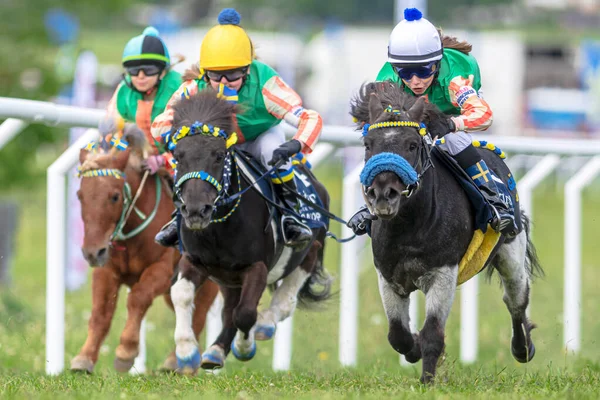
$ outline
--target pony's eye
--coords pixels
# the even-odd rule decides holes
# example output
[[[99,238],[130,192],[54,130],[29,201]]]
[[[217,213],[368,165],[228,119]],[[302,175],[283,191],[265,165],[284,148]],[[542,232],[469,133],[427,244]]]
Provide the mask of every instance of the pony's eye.
[[[110,200],[112,203],[116,203],[118,202],[120,197],[119,193],[116,193],[111,196]]]
[[[411,145],[410,143],[409,150],[410,151],[415,151],[417,149],[417,145],[413,143]]]
[[[224,157],[225,156],[221,153],[217,153],[215,159],[216,163],[221,163],[223,161]]]

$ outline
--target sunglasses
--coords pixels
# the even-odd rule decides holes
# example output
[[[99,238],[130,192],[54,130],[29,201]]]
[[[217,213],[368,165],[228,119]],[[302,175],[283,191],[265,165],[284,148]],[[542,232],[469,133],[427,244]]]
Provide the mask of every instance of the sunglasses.
[[[131,76],[138,76],[141,71],[143,71],[146,76],[154,76],[160,74],[162,70],[160,67],[153,65],[141,65],[143,66],[128,67],[126,68],[126,72]]]
[[[419,79],[426,79],[434,75],[437,70],[437,63],[434,61],[425,66],[403,67],[394,66],[394,69],[401,79],[408,81],[412,79],[412,77],[416,75]]]
[[[206,71],[206,74],[209,79],[215,82],[220,82],[224,78],[229,82],[233,82],[238,80],[245,76],[248,68],[241,68],[243,69],[238,69],[222,71]]]

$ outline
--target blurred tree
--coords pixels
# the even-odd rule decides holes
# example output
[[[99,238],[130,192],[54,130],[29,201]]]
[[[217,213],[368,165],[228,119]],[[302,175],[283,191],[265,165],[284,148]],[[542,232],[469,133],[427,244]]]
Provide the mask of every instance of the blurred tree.
[[[2,17],[0,21],[0,96],[42,100],[47,100],[58,93],[59,87],[55,69],[58,46],[51,43],[45,28],[44,17],[50,8],[62,8],[76,15],[80,20],[80,26],[97,26],[106,21],[114,20],[113,16],[124,10],[131,4],[133,0],[78,0],[77,2],[69,0],[2,0]],[[54,128],[42,125],[31,125],[0,151],[0,188],[4,189],[8,186],[29,181],[35,175],[34,157],[41,145],[67,140],[67,130]]]

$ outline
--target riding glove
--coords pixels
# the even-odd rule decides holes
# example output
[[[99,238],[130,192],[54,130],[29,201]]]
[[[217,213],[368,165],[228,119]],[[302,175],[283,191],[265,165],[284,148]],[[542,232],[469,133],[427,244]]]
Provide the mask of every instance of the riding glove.
[[[302,146],[300,141],[293,139],[286,142],[279,146],[273,153],[272,159],[267,163],[272,166],[279,163],[285,163],[291,157],[295,154],[301,151]]]

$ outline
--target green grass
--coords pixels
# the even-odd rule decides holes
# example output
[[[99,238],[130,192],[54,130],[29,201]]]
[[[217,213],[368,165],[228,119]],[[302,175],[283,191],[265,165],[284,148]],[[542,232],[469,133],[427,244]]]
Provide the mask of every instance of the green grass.
[[[230,357],[227,361],[227,368],[218,376],[202,374],[193,378],[151,374],[140,377],[121,376],[112,371],[112,363],[119,336],[125,322],[125,290],[122,290],[119,306],[93,376],[65,374],[52,378],[45,376],[45,198],[42,187],[34,192],[10,193],[22,206],[12,286],[0,289],[0,398],[129,398],[204,397],[253,398],[278,397],[311,398],[425,396],[429,398],[464,398],[476,395],[494,398],[542,397],[547,398],[597,398],[600,375],[600,347],[597,342],[600,332],[597,294],[600,289],[600,251],[596,243],[600,213],[600,201],[597,196],[584,196],[583,247],[583,288],[582,351],[579,356],[566,354],[562,345],[563,271],[563,201],[550,186],[536,192],[534,239],[547,276],[535,283],[532,290],[531,318],[539,325],[533,333],[537,351],[531,364],[522,365],[513,360],[509,351],[511,332],[509,315],[502,301],[502,291],[496,276],[491,284],[481,282],[479,300],[479,360],[471,366],[462,366],[458,363],[460,310],[458,296],[448,322],[446,354],[439,375],[439,384],[433,388],[424,388],[417,384],[421,366],[400,367],[397,355],[387,343],[387,324],[379,296],[369,246],[360,253],[363,264],[360,274],[360,325],[358,365],[355,369],[341,369],[338,360],[339,295],[318,311],[297,310],[294,320],[294,342],[291,372],[276,374],[271,371],[272,347],[271,342],[260,342],[256,358],[247,364]],[[148,369],[156,369],[173,347],[174,317],[159,298],[148,314]],[[66,294],[66,367],[85,340],[91,300],[89,283],[81,290]],[[339,214],[340,168],[336,164],[316,171],[333,195],[333,211]],[[326,266],[339,282],[339,261],[341,246],[330,240],[326,252]],[[339,225],[333,224],[334,232],[339,232]],[[261,305],[268,304],[266,296]]]

